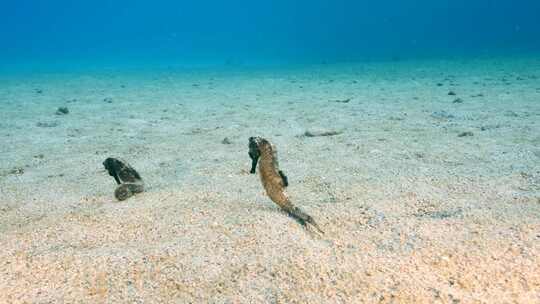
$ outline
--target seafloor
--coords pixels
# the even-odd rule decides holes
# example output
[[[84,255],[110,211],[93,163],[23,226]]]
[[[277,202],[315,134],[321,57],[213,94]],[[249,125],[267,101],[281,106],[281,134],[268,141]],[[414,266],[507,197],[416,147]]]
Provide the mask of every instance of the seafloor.
[[[433,60],[254,69],[249,68],[207,69],[135,69],[21,73],[0,72],[0,303],[207,303],[439,303],[540,303],[540,57],[521,58]],[[258,177],[248,174],[250,163],[247,146],[248,136],[263,136],[277,145],[281,169],[289,176],[289,193],[295,203],[314,216],[326,233],[322,237],[308,232],[284,214],[265,196]],[[116,185],[101,164],[109,155],[124,158],[140,172],[148,187],[146,192],[119,203],[112,197]],[[304,132],[335,131],[343,133],[333,136],[308,137]],[[55,115],[59,106],[68,106],[69,114]]]

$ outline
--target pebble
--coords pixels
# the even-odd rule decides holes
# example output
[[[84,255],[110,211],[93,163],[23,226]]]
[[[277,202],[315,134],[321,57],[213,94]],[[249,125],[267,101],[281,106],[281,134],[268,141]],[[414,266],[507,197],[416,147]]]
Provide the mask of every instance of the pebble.
[[[231,144],[232,144],[232,143],[228,137],[225,137],[222,141],[221,143],[224,144],[228,145]]]
[[[103,101],[107,103],[113,103],[113,99],[108,97],[106,98],[104,98]]]
[[[448,95],[453,96],[457,95],[454,91],[450,91],[449,90]]]
[[[464,102],[463,99],[459,98],[457,98],[454,100],[453,101],[454,104],[458,104],[459,103],[460,104]]]

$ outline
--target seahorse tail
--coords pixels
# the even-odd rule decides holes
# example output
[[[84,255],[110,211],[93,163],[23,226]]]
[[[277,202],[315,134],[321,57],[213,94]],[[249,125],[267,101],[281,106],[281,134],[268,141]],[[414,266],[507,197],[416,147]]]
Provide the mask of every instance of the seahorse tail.
[[[313,217],[303,211],[300,208],[290,205],[284,208],[287,213],[292,217],[299,221],[302,225],[306,226],[306,224],[309,224],[316,228],[320,233],[324,234],[324,232],[319,226],[313,218]]]

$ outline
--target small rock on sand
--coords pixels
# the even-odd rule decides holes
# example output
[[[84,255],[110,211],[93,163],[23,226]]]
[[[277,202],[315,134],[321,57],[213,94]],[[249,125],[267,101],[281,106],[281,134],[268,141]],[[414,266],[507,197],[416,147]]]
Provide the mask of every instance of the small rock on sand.
[[[464,102],[463,99],[459,98],[455,98],[457,99],[453,100],[453,103],[458,104],[460,104]]]
[[[222,141],[221,143],[224,144],[228,145],[231,144],[232,144],[232,143],[228,137],[225,137]]]
[[[55,113],[57,115],[65,115],[69,113],[69,109],[66,107],[59,107]]]
[[[450,91],[449,90],[448,95],[453,96],[457,95],[454,91]]]
[[[474,136],[474,133],[470,131],[466,131],[464,132],[460,132],[462,133],[458,134],[458,137],[465,137]]]

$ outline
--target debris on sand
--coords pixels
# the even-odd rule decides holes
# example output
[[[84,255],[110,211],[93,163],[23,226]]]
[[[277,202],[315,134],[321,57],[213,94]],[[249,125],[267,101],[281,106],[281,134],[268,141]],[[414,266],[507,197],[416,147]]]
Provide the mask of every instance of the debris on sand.
[[[65,115],[69,113],[69,109],[66,107],[59,107],[55,113],[57,115]]]
[[[453,96],[458,95],[453,91],[449,91],[448,94],[449,96]]]
[[[56,127],[60,124],[58,122],[54,121],[52,122],[40,122],[36,123],[36,126],[38,127],[49,128]]]
[[[349,103],[351,100],[351,98],[346,98],[348,99],[343,99],[329,100],[329,102],[342,103]]]
[[[456,104],[460,104],[464,102],[463,99],[459,98],[455,98],[457,99],[453,100],[453,103]]]
[[[460,132],[462,133],[458,134],[458,137],[467,137],[474,136],[474,133],[470,131],[464,131],[466,132]]]
[[[224,144],[228,145],[232,144],[231,140],[227,137],[225,137],[222,141],[221,143]]]
[[[113,99],[109,97],[105,98],[102,100],[107,103],[113,103]]]
[[[505,112],[504,115],[504,116],[509,117],[519,117],[519,113],[518,115],[516,112],[509,110]]]
[[[7,173],[15,175],[21,175],[25,173],[24,168],[20,167],[17,167],[12,169]]]
[[[481,132],[482,131],[486,131],[500,128],[503,126],[500,124],[496,124],[494,125],[485,125],[480,127]]]
[[[308,137],[314,137],[333,136],[338,135],[344,133],[341,131],[337,131],[319,130],[306,130],[308,131],[304,132],[303,136]]]

